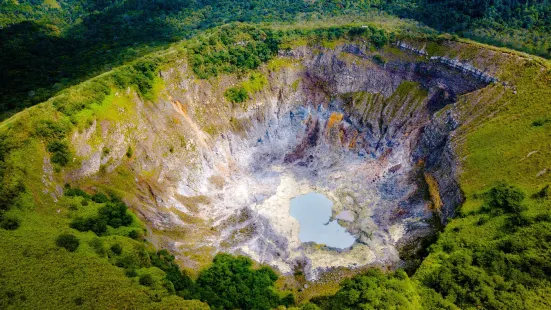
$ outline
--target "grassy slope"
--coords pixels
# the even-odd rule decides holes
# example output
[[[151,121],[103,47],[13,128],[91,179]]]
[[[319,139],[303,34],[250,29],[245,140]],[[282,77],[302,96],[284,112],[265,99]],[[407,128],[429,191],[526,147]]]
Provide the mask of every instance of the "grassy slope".
[[[57,114],[48,103],[31,109],[18,115],[17,119],[2,124],[3,129],[9,128],[19,133],[19,138],[26,142],[19,149],[11,154],[9,159],[25,173],[25,183],[28,190],[17,202],[18,207],[8,212],[21,218],[21,227],[14,231],[0,230],[0,260],[8,263],[0,264],[0,308],[27,309],[71,309],[80,304],[83,308],[175,308],[204,309],[209,307],[199,301],[187,301],[175,296],[169,296],[168,292],[159,284],[164,275],[161,270],[148,268],[137,271],[157,274],[157,284],[151,288],[139,285],[137,277],[129,278],[125,276],[124,269],[114,266],[105,253],[98,253],[89,242],[97,238],[93,232],[79,232],[68,227],[71,220],[77,216],[93,216],[101,205],[91,202],[85,206],[81,203],[81,197],[61,197],[57,201],[41,189],[46,188],[51,192],[56,190],[45,173],[45,181],[41,177],[43,170],[43,159],[47,154],[45,147],[39,139],[29,135],[30,129],[17,126],[19,124],[32,124],[39,119],[55,119]],[[150,245],[125,237],[130,228],[109,229],[107,236],[100,237],[108,253],[110,245],[119,244],[123,247],[123,255],[132,255],[144,250],[153,250]],[[78,250],[72,253],[55,246],[55,238],[61,233],[73,233],[81,240]],[[113,118],[109,110],[121,106],[129,107],[127,102],[117,102],[113,96],[107,96],[104,109],[94,105],[95,116],[100,120]],[[124,185],[116,172],[112,177],[113,185],[94,184],[96,188],[116,188],[121,195],[132,187],[132,183]],[[53,173],[51,181],[63,184],[62,175]],[[133,228],[142,229],[140,222],[135,221]]]
[[[507,88],[499,83],[461,97],[458,102],[459,110],[464,112],[460,117],[468,124],[459,130],[454,139],[457,146],[456,150],[461,161],[460,184],[466,198],[464,205],[460,209],[459,216],[451,221],[414,277],[422,283],[434,271],[451,257],[452,252],[448,249],[446,243],[451,241],[455,249],[468,249],[494,246],[497,239],[507,234],[505,216],[498,216],[483,224],[479,223],[481,207],[485,204],[484,193],[501,181],[518,186],[529,196],[537,192],[551,182],[551,175],[547,169],[551,168],[551,145],[548,140],[551,135],[551,126],[546,123],[542,126],[533,126],[534,121],[551,119],[551,72],[548,62],[539,58],[511,52],[505,49],[491,49],[512,54],[507,57],[499,57],[480,60],[480,54],[488,53],[488,47],[465,40],[466,44],[460,49],[448,50],[444,48],[437,53],[444,55],[452,55],[477,61],[494,62],[498,67],[497,77],[509,84]],[[540,286],[524,291],[522,296],[525,307],[535,309],[548,306],[547,297],[551,292],[551,285],[546,281],[541,281]],[[528,197],[524,202],[528,209],[525,214],[533,216],[551,209],[551,203],[547,200],[537,200]],[[470,114],[464,113],[469,106],[476,106]]]

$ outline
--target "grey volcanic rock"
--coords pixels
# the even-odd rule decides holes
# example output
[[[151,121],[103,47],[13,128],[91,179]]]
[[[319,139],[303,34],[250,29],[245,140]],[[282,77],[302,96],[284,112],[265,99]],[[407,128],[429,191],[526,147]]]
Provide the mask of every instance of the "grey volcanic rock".
[[[451,141],[451,133],[459,127],[459,122],[454,118],[453,111],[453,107],[435,115],[430,124],[426,126],[419,142],[419,146],[414,155],[414,159],[419,159],[423,158],[425,161],[425,170],[431,173],[435,178],[438,184],[443,205],[441,209],[441,221],[445,223],[447,219],[453,216],[456,208],[464,201],[457,179],[457,172],[458,162]]]

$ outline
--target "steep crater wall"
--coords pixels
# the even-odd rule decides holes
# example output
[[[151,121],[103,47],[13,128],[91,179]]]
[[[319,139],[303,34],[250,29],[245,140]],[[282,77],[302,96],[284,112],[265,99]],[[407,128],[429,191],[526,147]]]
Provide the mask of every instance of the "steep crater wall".
[[[246,108],[232,106],[224,99],[223,92],[236,83],[235,77],[222,77],[214,81],[196,81],[184,61],[161,72],[166,88],[156,104],[147,103],[134,96],[136,106],[132,124],[95,124],[82,133],[75,133],[73,140],[84,158],[82,168],[72,174],[75,179],[93,175],[104,165],[112,172],[119,164],[127,144],[136,143],[136,149],[131,168],[136,174],[141,194],[130,202],[151,227],[150,240],[171,248],[187,267],[197,267],[202,259],[220,251],[244,254],[289,274],[300,265],[311,280],[328,268],[373,265],[397,266],[401,263],[399,249],[412,244],[433,233],[435,220],[445,222],[462,199],[456,179],[456,160],[449,136],[459,125],[452,105],[458,96],[486,86],[490,80],[441,61],[394,48],[376,54],[385,56],[383,61],[361,45],[345,44],[333,49],[301,47],[280,53],[285,65],[280,68],[262,71],[268,78],[268,85],[246,102]],[[334,202],[333,215],[358,240],[351,248],[338,250],[314,244],[304,244],[298,239],[299,223],[289,215],[290,198],[313,191],[323,193]],[[91,147],[91,138],[96,131],[106,132],[103,145]],[[119,151],[104,158],[97,152],[106,146]],[[346,210],[347,217],[339,217]]]

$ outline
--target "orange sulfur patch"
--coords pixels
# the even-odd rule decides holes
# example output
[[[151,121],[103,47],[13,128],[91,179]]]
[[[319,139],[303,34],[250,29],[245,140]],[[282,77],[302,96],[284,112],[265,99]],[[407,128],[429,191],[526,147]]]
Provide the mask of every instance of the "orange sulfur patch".
[[[340,123],[343,119],[343,113],[333,112],[329,118],[327,125],[329,129],[336,125],[334,124]]]

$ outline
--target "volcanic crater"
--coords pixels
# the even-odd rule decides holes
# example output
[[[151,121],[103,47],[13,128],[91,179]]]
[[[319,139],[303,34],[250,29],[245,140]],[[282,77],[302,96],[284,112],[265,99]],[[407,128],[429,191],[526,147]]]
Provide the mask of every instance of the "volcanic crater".
[[[223,92],[240,81],[229,75],[213,81],[197,80],[184,60],[164,69],[159,73],[167,87],[155,104],[145,102],[130,92],[116,96],[131,96],[136,103],[134,123],[125,125],[94,124],[91,128],[72,136],[73,143],[87,159],[73,177],[78,178],[95,173],[105,164],[109,172],[115,170],[117,162],[90,151],[87,146],[94,131],[101,128],[111,133],[103,135],[113,158],[125,151],[130,139],[138,140],[132,165],[133,171],[152,171],[136,177],[142,193],[129,202],[150,227],[148,239],[155,244],[169,247],[186,267],[197,268],[205,256],[210,257],[219,251],[246,255],[258,262],[268,264],[289,275],[298,267],[303,268],[308,279],[315,279],[331,268],[373,265],[396,267],[404,264],[400,253],[419,250],[422,239],[431,235],[450,217],[463,198],[456,180],[457,161],[454,152],[453,133],[461,124],[454,105],[458,97],[496,82],[490,75],[467,64],[441,57],[428,58],[421,49],[399,42],[388,53],[374,52],[364,45],[355,43],[342,44],[333,49],[318,47],[299,47],[280,52],[281,68],[262,68],[267,84],[244,104],[228,104]],[[332,219],[356,239],[350,247],[338,248],[299,240],[300,224],[290,213],[291,198],[314,192],[322,194],[332,202]]]

